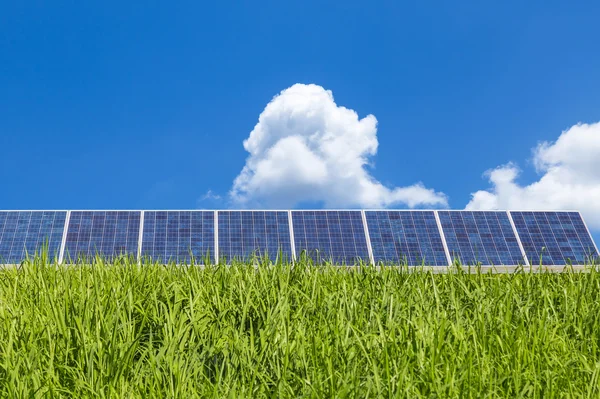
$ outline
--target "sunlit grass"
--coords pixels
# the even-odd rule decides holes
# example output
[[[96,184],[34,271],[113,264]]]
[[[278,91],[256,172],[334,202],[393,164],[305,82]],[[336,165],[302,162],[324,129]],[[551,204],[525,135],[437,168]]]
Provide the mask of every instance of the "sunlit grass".
[[[600,275],[593,266],[588,273],[532,273],[522,270],[512,274],[463,273],[459,268],[445,274],[409,273],[406,268],[360,266],[352,270],[331,266],[313,266],[306,258],[294,264],[237,263],[226,266],[166,266],[124,258],[108,263],[98,257],[89,265],[57,266],[42,256],[24,262],[21,266],[0,271],[0,397],[64,396],[69,397],[421,397],[600,397]]]

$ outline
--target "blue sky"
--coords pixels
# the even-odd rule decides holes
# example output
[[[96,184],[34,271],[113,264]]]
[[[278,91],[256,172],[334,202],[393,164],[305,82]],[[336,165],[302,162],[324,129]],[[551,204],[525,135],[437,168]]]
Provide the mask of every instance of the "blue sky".
[[[556,2],[318,2],[314,1],[260,2],[76,2],[57,1],[28,3],[4,2],[0,6],[0,176],[2,183],[1,209],[182,209],[280,205],[294,207],[320,206],[467,207],[580,209],[596,233],[600,230],[600,54],[598,50],[600,4]],[[334,120],[343,146],[367,138],[349,158],[340,161],[349,151],[323,152],[328,139],[310,141],[310,132],[297,133],[298,126],[313,126],[323,133]],[[295,181],[292,166],[274,177],[264,171],[269,165],[278,171],[289,156],[295,157],[303,181]],[[289,137],[300,137],[306,145],[306,159],[291,140],[280,144],[280,126],[290,127]],[[266,136],[249,140],[261,148],[252,157],[243,144],[258,127]],[[356,116],[336,117],[343,107],[355,111]],[[236,189],[234,182],[246,165],[246,175]],[[294,94],[300,101],[284,101]],[[373,117],[377,125],[364,127]],[[295,103],[304,111],[294,112]],[[321,169],[304,169],[307,164]]]

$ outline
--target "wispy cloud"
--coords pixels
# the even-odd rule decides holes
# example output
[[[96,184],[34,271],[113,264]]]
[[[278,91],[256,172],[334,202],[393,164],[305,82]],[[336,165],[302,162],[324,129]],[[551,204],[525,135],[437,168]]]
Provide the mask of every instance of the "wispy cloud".
[[[220,194],[214,193],[210,188],[203,196],[198,199],[197,204],[198,208],[210,209],[221,208],[225,208],[226,206],[224,199]]]
[[[217,194],[213,193],[213,191],[209,189],[200,199],[201,201],[208,200],[220,200],[221,198],[221,196]]]

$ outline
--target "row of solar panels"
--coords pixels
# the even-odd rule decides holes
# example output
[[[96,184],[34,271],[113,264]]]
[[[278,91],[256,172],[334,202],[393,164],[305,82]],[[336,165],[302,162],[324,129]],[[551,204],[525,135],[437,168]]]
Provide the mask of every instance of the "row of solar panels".
[[[47,243],[49,254],[61,262],[69,262],[79,257],[99,254],[108,258],[124,254],[166,262],[189,263],[192,256],[200,262],[207,256],[216,259],[247,259],[253,254],[274,257],[280,255],[290,260],[297,258],[303,251],[317,261],[332,261],[337,264],[354,264],[360,261],[374,263],[443,266],[457,259],[463,264],[502,265],[510,266],[535,264],[553,265],[588,264],[598,258],[598,251],[579,212],[487,211],[365,211],[355,210],[339,211],[321,210],[317,211],[0,211],[0,264],[17,264]]]

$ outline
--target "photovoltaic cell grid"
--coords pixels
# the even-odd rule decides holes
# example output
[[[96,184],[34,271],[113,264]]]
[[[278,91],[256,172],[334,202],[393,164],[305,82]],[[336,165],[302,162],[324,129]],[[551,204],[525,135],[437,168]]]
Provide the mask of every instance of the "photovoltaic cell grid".
[[[539,263],[541,255],[543,265],[585,264],[597,259],[599,255],[581,217],[578,212],[510,212],[531,264]],[[365,211],[375,260],[394,263],[405,259],[411,264],[446,265],[445,258],[432,211]],[[438,211],[451,254],[458,256],[464,264],[479,262],[484,264],[513,265],[524,262],[506,212]],[[297,254],[306,249],[314,258],[318,249],[320,259],[350,264],[360,259],[368,262],[368,253],[360,211],[293,211],[292,215]],[[209,251],[214,254],[214,211],[148,211],[145,217],[142,254],[166,261],[189,262],[190,251],[197,258],[203,257]],[[65,259],[98,253],[110,257],[123,253],[135,255],[138,248],[140,212],[128,211],[72,211],[66,240]],[[21,263],[26,253],[35,253],[47,240],[50,257],[57,257],[60,248],[67,211],[0,211],[0,263]],[[221,245],[222,255],[246,257],[254,248],[260,253],[264,248],[270,253],[281,247],[286,255],[291,257],[287,212],[267,211],[251,212],[223,211]]]
[[[471,265],[479,263],[483,265],[508,266],[516,266],[525,263],[515,235],[506,212],[494,211],[475,212],[467,211],[439,211],[438,213],[450,255],[453,259],[458,258],[463,265]]]
[[[448,264],[442,241],[433,211],[366,211],[365,214],[375,263],[397,264],[418,265],[443,266]]]
[[[570,262],[575,265],[588,264],[591,260],[598,259],[598,254],[591,238],[579,213],[575,212],[514,212],[510,211],[523,247],[531,265],[539,265],[541,260],[542,265],[564,265]]]
[[[252,255],[267,256],[274,261],[281,251],[283,259],[292,260],[289,224],[287,211],[218,211],[218,235],[219,257],[229,260],[234,258],[241,259],[247,259]]]
[[[332,261],[337,264],[356,264],[361,260],[369,264],[369,256],[362,218],[360,211],[293,211],[292,215],[294,238],[296,253],[298,258],[303,250],[317,262]]]
[[[145,211],[144,216],[144,223],[142,241],[142,258],[147,256],[157,261],[190,264],[192,255],[195,263],[202,263],[204,256],[211,256],[211,263],[215,252],[214,245],[214,211]]]
[[[17,264],[21,262],[26,258],[26,254],[32,255],[42,249],[43,245],[48,244],[48,255],[51,260],[58,258],[58,254],[60,249],[66,216],[66,211],[2,211],[0,214],[0,263],[9,264]]]
[[[110,259],[120,255],[130,255],[137,256],[140,222],[140,212],[132,211],[71,211],[64,255],[65,260],[75,260],[82,256],[87,258],[97,254]]]

